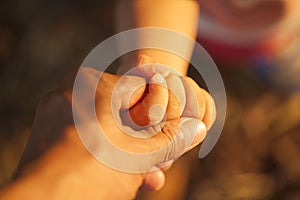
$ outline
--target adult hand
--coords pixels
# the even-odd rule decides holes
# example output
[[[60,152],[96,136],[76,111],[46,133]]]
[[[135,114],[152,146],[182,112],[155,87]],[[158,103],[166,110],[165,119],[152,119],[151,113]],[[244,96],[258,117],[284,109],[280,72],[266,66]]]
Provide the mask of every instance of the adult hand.
[[[210,127],[214,119],[214,106],[211,97],[194,82],[190,79],[171,74],[165,77],[151,68],[143,71],[151,81],[147,86],[145,77],[112,75],[107,73],[102,73],[91,68],[80,69],[78,76],[83,86],[86,92],[98,80],[100,73],[102,76],[95,93],[97,118],[105,134],[114,145],[127,151],[138,153],[146,153],[156,151],[173,142],[174,137],[180,132],[181,136],[162,156],[153,158],[149,164],[158,167],[160,163],[174,159],[202,141],[206,133],[206,127]],[[46,97],[39,106],[33,128],[33,132],[24,155],[21,170],[20,183],[27,179],[41,184],[40,175],[53,186],[59,183],[60,187],[54,189],[57,196],[74,196],[74,199],[84,197],[88,194],[93,198],[133,198],[142,183],[153,189],[159,189],[164,184],[164,177],[161,170],[145,173],[132,174],[116,170],[94,159],[83,146],[80,140],[73,120],[71,104],[72,100],[72,92],[75,74],[71,74],[63,83],[59,89]],[[121,102],[119,109],[120,113],[129,113],[133,121],[147,129],[159,125],[160,128],[153,137],[146,139],[135,138],[124,133],[116,123],[111,105],[113,93],[117,91]],[[153,105],[159,105],[163,112],[148,112]],[[73,103],[73,108],[79,115],[86,112]],[[81,188],[71,193],[65,193],[71,188]],[[28,174],[36,174],[26,179]],[[131,88],[137,89],[132,94]],[[115,87],[120,80],[122,84]],[[61,178],[55,179],[59,173]],[[174,87],[177,83],[182,86]],[[148,94],[144,95],[147,87]],[[128,102],[128,93],[131,94]],[[28,193],[30,199],[32,194]]]

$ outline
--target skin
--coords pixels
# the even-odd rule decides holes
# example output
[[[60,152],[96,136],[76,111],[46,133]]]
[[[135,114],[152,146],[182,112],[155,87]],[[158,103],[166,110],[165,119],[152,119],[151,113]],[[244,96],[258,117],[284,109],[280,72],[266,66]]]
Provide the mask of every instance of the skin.
[[[130,1],[122,0],[118,0],[116,8],[116,19],[115,24],[117,32],[135,28],[150,27],[167,28],[181,33],[191,38],[196,38],[198,26],[199,14],[199,5],[197,1],[193,0],[159,0],[155,1],[149,0],[134,0]],[[171,53],[157,49],[142,49],[133,54],[122,56],[123,69],[118,71],[123,72],[129,70],[138,63],[146,64],[151,63],[159,63],[167,66],[171,68],[181,75],[186,76],[189,65],[187,61]],[[163,101],[152,102],[153,104],[158,103],[168,114],[166,119],[175,119],[181,116],[185,111],[184,116],[189,112],[183,110],[185,98],[183,98],[183,93],[187,88],[185,86],[189,80],[181,80],[178,77],[171,74],[166,78],[169,89],[168,94],[170,100],[167,105],[162,103]],[[149,116],[144,114],[139,118],[134,120],[134,122],[141,126],[145,126],[151,123]],[[130,110],[131,115],[137,115],[142,106],[146,110],[150,109],[143,104],[139,104]],[[187,50],[186,54],[190,57],[193,50],[193,45],[191,44]],[[198,103],[200,107],[206,106],[204,100],[198,97]],[[144,35],[137,35],[137,43],[143,42]],[[193,116],[200,119],[204,116]],[[178,42],[174,37],[174,43]],[[212,102],[212,101],[207,98],[208,102]],[[206,118],[207,122],[211,121]],[[208,103],[210,107],[212,103]],[[165,11],[167,7],[168,12]],[[200,91],[204,93],[206,91]],[[186,103],[191,104],[191,102]]]
[[[116,19],[115,25],[118,32],[134,28],[149,27],[167,28],[184,34],[191,38],[196,39],[199,16],[199,6],[197,1],[193,0],[158,0],[154,1],[150,0],[134,0],[130,1],[124,0],[117,0]],[[177,71],[181,75],[186,75],[189,63],[183,59],[169,52],[163,51],[156,49],[142,49],[137,52],[137,54],[143,54],[151,57],[154,62],[158,62],[167,66]],[[136,65],[131,62],[135,59],[132,55],[123,57],[123,63],[127,63],[129,68]],[[187,57],[191,56],[193,49],[193,45],[190,45],[189,50],[187,47]],[[138,43],[143,41],[143,35],[139,35],[136,41]],[[178,42],[174,37],[174,43]]]
[[[184,34],[193,39],[196,39],[198,30],[199,14],[199,2],[195,0],[134,0],[130,1],[122,0],[118,0],[116,20],[116,29],[118,32],[133,28],[150,27],[154,27],[165,28],[177,31]],[[189,65],[188,62],[169,52],[163,51],[156,49],[143,49],[137,51],[136,54],[144,54],[150,56],[153,60],[145,59],[148,62],[161,63],[177,71],[181,76],[186,76]],[[180,100],[172,97],[176,96],[181,97],[178,94],[174,95],[169,93],[169,97],[174,100],[169,104],[168,108],[169,114],[169,119],[178,117],[183,110],[177,109],[171,109],[171,108],[180,106]],[[207,108],[214,108],[214,102],[208,93],[204,90],[200,93],[203,93],[204,98],[198,98],[198,109],[201,110]],[[206,124],[210,124],[214,120],[213,113],[216,111],[211,109],[211,113],[203,116],[203,112],[196,113],[194,117],[201,118],[202,116]],[[131,56],[123,56],[123,63],[134,63],[132,64],[124,65],[128,67],[124,71],[128,70],[132,66],[136,66],[135,59],[136,61],[136,55]],[[192,113],[190,109],[185,109],[181,115],[184,116]],[[190,100],[193,98],[187,98],[186,104],[191,105],[195,104],[195,101]],[[191,55],[193,48],[192,44],[186,52],[188,56]],[[140,35],[136,41],[137,42],[143,42],[144,36]],[[182,80],[183,86],[187,86],[188,77],[186,77],[187,80]],[[187,87],[184,87],[187,94],[191,91]],[[186,166],[181,170],[187,170]],[[174,43],[177,43],[176,39],[174,39]],[[206,127],[209,129],[211,124]],[[167,177],[170,179],[173,177]]]
[[[71,101],[73,80],[75,76],[72,72],[57,90],[43,99],[38,108],[32,130],[32,134],[23,157],[17,179],[0,192],[0,199],[109,199],[133,199],[141,185],[153,190],[158,190],[164,185],[165,179],[163,170],[169,168],[172,161],[159,170],[149,173],[133,174],[121,172],[110,168],[95,160],[83,146],[76,131],[72,117]],[[113,142],[121,147],[127,147],[131,143],[129,151],[146,152],[166,145],[181,126],[179,122],[181,117],[189,117],[197,121],[199,128],[191,145],[178,154],[182,154],[201,142],[204,138],[206,133],[206,127],[210,127],[215,117],[215,110],[212,98],[194,82],[187,77],[170,76],[163,78],[167,87],[182,88],[172,93],[165,87],[161,87],[161,84],[153,83],[151,92],[147,93],[148,97],[142,99],[145,105],[138,107],[133,106],[143,97],[145,88],[139,88],[130,99],[130,107],[121,109],[128,110],[136,123],[147,124],[155,123],[151,117],[147,116],[140,122],[137,113],[146,113],[153,104],[160,103],[166,112],[168,117],[164,127],[157,136],[146,141],[146,145],[140,145],[140,141],[136,141],[129,137],[125,137],[112,121],[112,114],[109,109],[105,109],[111,101],[112,89],[120,78],[118,75],[104,74],[103,78],[99,84],[99,88],[106,88],[97,90],[96,97],[96,108],[99,122],[104,121],[108,127],[104,127],[106,133],[115,133],[107,135]],[[168,28],[181,32],[193,38],[196,36],[199,11],[198,4],[194,1],[180,0],[176,1],[157,1],[155,5],[148,0],[141,0],[128,2],[120,1],[117,13],[117,30],[124,30],[130,28],[150,26]],[[145,63],[160,62],[176,70],[179,74],[184,76],[187,71],[188,63],[182,59],[170,53],[151,49],[138,51],[137,53],[149,55],[139,58],[136,54],[133,58],[125,56],[123,62],[130,67]],[[98,72],[89,69],[83,72],[83,77],[88,83]],[[198,112],[192,113],[192,106],[198,106]],[[164,15],[166,6],[170,9],[169,15]],[[181,85],[177,87],[173,87],[176,82]],[[132,20],[127,16],[135,16]],[[127,15],[129,11],[132,15]],[[191,45],[190,54],[193,47]],[[160,93],[165,95],[156,95]]]
[[[30,138],[19,169],[17,179],[0,192],[0,199],[116,199],[130,199],[134,198],[139,188],[143,185],[148,188],[154,190],[160,189],[163,185],[165,180],[163,172],[163,168],[153,172],[136,174],[130,173],[126,173],[110,168],[94,159],[82,144],[79,138],[73,121],[71,105],[72,97],[72,89],[73,83],[76,73],[71,73],[63,82],[60,87],[42,100],[38,107],[32,130],[32,134]],[[115,144],[125,148],[130,146],[130,151],[138,152],[142,151],[147,152],[165,146],[180,128],[180,118],[167,120],[164,126],[156,136],[147,140],[143,141],[142,146],[140,140],[125,135],[116,125],[112,120],[112,113],[111,109],[102,109],[110,106],[113,88],[121,76],[112,74],[104,73],[98,87],[96,94],[96,108],[99,122],[102,123],[105,131]],[[212,124],[202,124],[201,119],[190,117],[198,122],[199,129],[192,143],[188,148],[180,150],[180,155],[199,143],[204,139],[206,132],[206,127]],[[155,93],[161,93],[163,89],[167,95],[169,89],[153,83],[153,91],[149,91],[148,95],[152,98],[158,98],[167,105],[173,100],[167,97],[159,96]],[[91,68],[87,68],[79,73],[87,86],[94,81],[99,72]],[[126,88],[130,87],[144,79],[143,77],[131,77],[126,77],[127,85],[117,89],[126,92]],[[143,101],[147,98],[142,96],[144,91],[137,90],[132,98],[128,108],[119,108],[130,110],[137,100]],[[191,85],[190,90],[194,92],[197,97],[202,95],[201,102],[206,94],[199,90],[195,90]],[[172,162],[171,161],[163,167],[168,168]],[[205,109],[205,115],[212,112]],[[145,112],[142,107],[140,112]],[[190,134],[188,131],[182,134]],[[151,104],[153,101],[145,102]],[[189,114],[196,115],[194,112]],[[185,80],[185,77],[179,77]]]

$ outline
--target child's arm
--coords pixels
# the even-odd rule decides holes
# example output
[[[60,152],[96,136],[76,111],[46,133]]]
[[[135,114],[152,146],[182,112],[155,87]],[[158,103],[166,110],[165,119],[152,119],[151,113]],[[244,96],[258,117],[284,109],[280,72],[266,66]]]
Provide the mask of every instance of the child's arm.
[[[191,0],[134,0],[130,1],[126,0],[119,0],[116,11],[116,21],[117,31],[121,31],[133,28],[148,27],[158,27],[171,29],[182,33],[192,38],[196,38],[199,15],[199,7],[197,1]],[[147,55],[155,61],[173,68],[183,75],[187,74],[188,62],[171,53],[153,49],[145,49],[138,52]],[[191,44],[190,49],[187,53],[191,55],[193,48]],[[174,43],[179,42],[174,39]],[[138,39],[141,40],[142,36]]]

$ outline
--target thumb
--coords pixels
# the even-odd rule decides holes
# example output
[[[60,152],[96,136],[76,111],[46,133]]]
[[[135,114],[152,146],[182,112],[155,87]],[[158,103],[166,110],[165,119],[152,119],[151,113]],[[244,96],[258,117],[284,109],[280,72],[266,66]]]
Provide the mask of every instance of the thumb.
[[[168,91],[166,81],[162,75],[160,74],[156,74],[151,78],[147,89],[148,89],[147,93],[143,99],[133,107],[130,110],[130,114],[133,120],[137,125],[141,126],[145,126],[157,124],[162,121],[165,115],[166,109],[168,102]]]
[[[206,127],[204,123],[198,119],[192,118],[187,118],[183,117],[181,123],[179,135],[180,134],[182,135],[177,137],[181,139],[182,140],[184,140],[180,142],[184,144],[184,148],[180,149],[181,150],[181,154],[180,155],[190,150],[196,146],[203,141],[206,135],[207,131]],[[176,145],[179,146],[181,145]]]
[[[177,131],[171,131],[169,130],[174,130],[174,127],[164,127],[164,129],[162,129],[162,135],[166,136],[168,138],[173,138],[167,146],[165,146],[164,151],[160,156],[163,156],[158,158],[159,161],[165,162],[179,158],[180,156],[189,150],[197,145],[205,138],[206,134],[206,128],[204,123],[198,119],[184,117],[180,119],[179,128]],[[168,126],[167,122],[165,126]]]
[[[116,89],[117,94],[118,93],[119,97],[121,100],[121,109],[124,110],[128,109],[135,105],[136,103],[140,101],[146,91],[146,82],[144,78],[135,76],[130,76],[128,75],[124,76],[119,76],[121,75],[117,76],[120,77],[115,81],[120,81],[117,86]],[[149,57],[143,54],[139,54],[136,59],[134,63],[135,66],[152,63],[154,61]]]
[[[146,90],[146,81],[144,78],[135,76],[131,76],[125,75],[127,76],[119,76],[119,78],[114,82],[115,86],[113,90],[113,101],[119,101],[121,105],[120,104],[120,109],[123,110],[127,110],[136,104],[141,100],[144,95],[144,93]]]

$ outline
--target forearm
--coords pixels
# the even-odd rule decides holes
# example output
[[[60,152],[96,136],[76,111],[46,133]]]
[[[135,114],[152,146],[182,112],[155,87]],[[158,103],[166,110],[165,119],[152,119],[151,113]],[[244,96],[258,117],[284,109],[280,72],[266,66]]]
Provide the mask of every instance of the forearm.
[[[130,1],[126,0],[119,0],[117,8],[116,25],[117,31],[121,31],[133,28],[148,27],[157,27],[170,29],[184,34],[192,38],[195,38],[197,33],[197,28],[199,16],[199,8],[197,2],[192,0],[155,0],[157,1],[149,0],[134,0]],[[186,74],[188,66],[188,62],[177,56],[168,52],[154,49],[143,49],[138,52],[149,56],[155,61],[173,68],[183,75]],[[192,43],[189,49],[187,55],[191,56],[193,48]],[[143,36],[141,36],[137,41],[143,40]],[[174,39],[174,44],[179,42]]]

